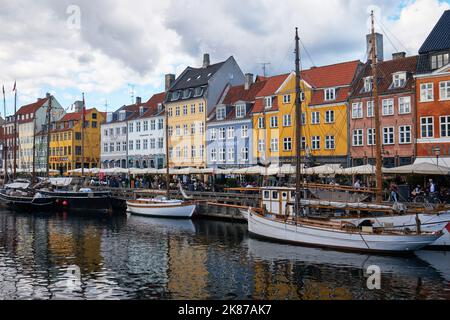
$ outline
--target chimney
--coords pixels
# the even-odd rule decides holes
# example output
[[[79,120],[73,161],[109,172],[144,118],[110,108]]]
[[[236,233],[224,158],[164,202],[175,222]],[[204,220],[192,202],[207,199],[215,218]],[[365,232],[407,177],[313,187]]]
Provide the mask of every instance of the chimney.
[[[406,53],[404,52],[396,52],[398,53],[393,53],[392,56],[392,60],[394,60],[401,59],[406,57]]]
[[[46,97],[47,99],[51,97],[51,94],[50,93],[46,93]]]
[[[380,62],[384,61],[384,50],[383,39],[383,35],[378,33],[375,33],[375,47],[377,55],[377,61]],[[368,59],[371,59],[372,39],[372,36],[373,35],[369,34],[366,36],[367,44],[367,53]]]
[[[251,86],[253,83],[253,81],[254,75],[250,73],[246,73],[248,74],[245,74],[245,90],[249,90]]]
[[[83,102],[81,101],[76,101],[75,100],[74,105],[75,112],[79,113],[80,112],[83,110]]]
[[[136,97],[136,105],[140,105],[142,102],[142,98],[140,97]]]
[[[210,66],[210,55],[207,53],[205,53],[203,59],[203,68],[206,68]]]
[[[165,77],[165,92],[168,92],[171,87],[175,81],[175,77],[177,77],[173,74],[166,74]]]

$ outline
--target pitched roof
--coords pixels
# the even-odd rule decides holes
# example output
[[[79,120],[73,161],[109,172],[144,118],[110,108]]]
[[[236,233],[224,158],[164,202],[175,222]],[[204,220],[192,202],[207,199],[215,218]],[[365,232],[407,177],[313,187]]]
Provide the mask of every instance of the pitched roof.
[[[446,10],[443,14],[440,19],[431,32],[419,50],[419,54],[424,54],[432,52],[440,51],[445,50],[450,50],[450,10]]]
[[[44,99],[39,99],[39,100],[33,103],[26,105],[22,106],[17,112],[17,115],[22,115],[34,113],[45,104],[48,100],[48,98],[42,98]]]
[[[251,102],[255,101],[256,97],[264,87],[267,81],[260,81],[255,83],[250,86],[249,90],[245,90],[245,85],[236,86],[230,88],[226,95],[224,99],[223,104],[232,105],[239,101]]]
[[[379,94],[391,94],[400,92],[411,91],[414,81],[413,76],[415,72],[418,59],[418,56],[410,56],[412,57],[401,58],[382,62],[378,64],[378,88]],[[371,96],[373,92],[362,92],[364,84],[364,78],[372,75],[371,61],[368,61],[363,70],[358,78],[354,88],[352,88],[352,98],[359,97]],[[391,88],[393,81],[393,74],[402,71],[407,72],[407,82],[402,88]]]
[[[361,62],[358,60],[346,62],[319,67],[314,67],[310,69],[302,71],[302,76],[303,80],[307,82],[312,86],[316,88],[329,88],[342,86],[346,86],[351,84],[355,76],[356,71]]]
[[[67,113],[59,122],[61,122],[76,121],[81,120],[82,114],[82,112],[75,112],[71,113]],[[87,109],[86,112],[88,114],[94,111],[96,111],[97,110],[93,108],[91,109]]]
[[[158,105],[162,104],[164,101],[166,93],[162,92],[154,95],[145,103],[145,108],[147,108],[147,111],[139,118],[146,118],[158,115],[163,112],[158,110]]]

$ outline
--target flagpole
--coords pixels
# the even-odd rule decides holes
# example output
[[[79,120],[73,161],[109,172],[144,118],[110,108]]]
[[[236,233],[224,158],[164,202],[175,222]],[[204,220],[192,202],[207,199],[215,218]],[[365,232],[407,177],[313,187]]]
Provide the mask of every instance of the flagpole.
[[[17,176],[16,177],[17,171],[16,169],[17,165],[17,125],[17,92],[16,83],[15,81],[13,91],[15,92],[14,107],[14,154],[13,173],[13,179],[15,180]]]
[[[7,171],[7,154],[8,156],[7,149],[6,129],[6,101],[4,84],[2,88],[3,93],[3,97],[4,115],[3,132],[3,146],[4,166],[4,178],[3,183],[4,187],[6,185],[8,176]]]

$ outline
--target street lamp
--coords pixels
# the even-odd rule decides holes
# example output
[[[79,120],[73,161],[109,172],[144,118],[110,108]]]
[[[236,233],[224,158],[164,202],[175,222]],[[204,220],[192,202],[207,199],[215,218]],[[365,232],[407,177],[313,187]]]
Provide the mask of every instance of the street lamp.
[[[437,163],[437,165],[439,165],[438,160],[439,162],[439,157],[441,153],[441,150],[439,146],[435,147],[433,149],[434,153],[435,152]]]

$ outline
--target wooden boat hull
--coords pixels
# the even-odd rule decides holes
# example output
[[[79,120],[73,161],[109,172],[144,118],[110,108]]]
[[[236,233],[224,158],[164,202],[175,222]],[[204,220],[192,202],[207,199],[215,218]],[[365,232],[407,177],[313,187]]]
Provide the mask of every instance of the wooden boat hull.
[[[376,228],[377,227],[408,228],[413,231],[416,231],[416,214],[405,214],[403,215],[398,215],[386,216],[388,215],[370,218],[354,218],[332,219],[334,221],[349,221],[356,225],[358,225],[366,220],[371,220]],[[450,221],[450,211],[448,212],[444,212],[440,214],[420,214],[418,215],[421,222],[421,230],[427,232],[435,232],[443,230]],[[444,235],[431,244],[431,246],[442,247],[450,247],[450,235],[448,231],[444,230]]]
[[[192,202],[172,203],[157,202],[153,203],[148,201],[136,200],[127,201],[127,205],[128,211],[132,214],[144,216],[156,217],[175,218],[184,218],[188,219],[192,218],[196,208],[196,204]]]
[[[55,205],[55,209],[59,211],[63,211],[79,213],[111,213],[111,208],[110,197],[108,192],[95,192],[91,193],[73,192],[54,192],[42,191],[41,193],[46,196],[54,199]]]
[[[10,196],[0,191],[0,205],[9,209],[16,210],[27,211],[31,211],[31,213],[39,211],[48,211],[54,209],[54,200],[50,198],[44,197],[46,198],[22,197],[14,196]]]
[[[397,235],[385,234],[381,235],[355,232],[350,232],[328,228],[299,224],[298,225],[292,224],[270,217],[258,215],[253,211],[249,209],[248,218],[249,226],[248,226],[250,234],[277,241],[285,242],[300,245],[314,246],[351,251],[378,252],[382,253],[411,252],[418,250],[436,241],[443,233],[416,235]]]

